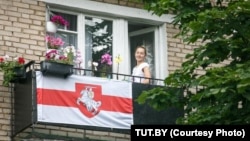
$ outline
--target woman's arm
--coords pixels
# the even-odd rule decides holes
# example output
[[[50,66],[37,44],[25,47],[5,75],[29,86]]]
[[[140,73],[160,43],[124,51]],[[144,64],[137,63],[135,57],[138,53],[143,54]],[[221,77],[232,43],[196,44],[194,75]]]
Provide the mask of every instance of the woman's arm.
[[[151,83],[150,82],[150,79],[146,79],[149,78],[151,78],[151,75],[150,70],[148,66],[147,66],[145,67],[144,67],[142,71],[143,71],[145,79],[144,79],[142,83],[147,84]]]

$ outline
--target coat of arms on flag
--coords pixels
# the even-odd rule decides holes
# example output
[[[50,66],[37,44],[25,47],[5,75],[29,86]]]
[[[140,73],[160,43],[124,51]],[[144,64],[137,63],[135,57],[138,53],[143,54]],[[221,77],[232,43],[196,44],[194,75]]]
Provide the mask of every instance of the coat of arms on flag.
[[[102,102],[101,101],[101,94],[102,96],[101,86],[95,85],[85,84],[81,84],[77,83],[76,86],[76,92],[80,94],[79,95],[76,101],[78,107],[83,114],[88,117],[92,117],[98,114],[99,113]],[[80,92],[77,91],[81,90],[80,91]]]

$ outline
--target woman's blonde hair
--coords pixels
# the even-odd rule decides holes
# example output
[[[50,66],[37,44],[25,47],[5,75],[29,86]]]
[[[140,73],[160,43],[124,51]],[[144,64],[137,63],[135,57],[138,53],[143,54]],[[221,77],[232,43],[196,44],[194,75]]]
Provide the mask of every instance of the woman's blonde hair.
[[[137,46],[135,50],[135,53],[137,49],[140,48],[144,49],[145,55],[146,57],[147,55],[147,51],[146,47],[145,47],[142,45],[138,46]]]

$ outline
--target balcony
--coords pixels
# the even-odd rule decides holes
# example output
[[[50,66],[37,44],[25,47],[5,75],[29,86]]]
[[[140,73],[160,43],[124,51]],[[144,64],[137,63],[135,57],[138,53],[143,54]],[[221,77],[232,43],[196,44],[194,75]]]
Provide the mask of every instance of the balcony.
[[[55,75],[40,70],[40,63],[36,63],[32,60],[27,68],[26,73],[26,78],[15,82],[11,85],[13,98],[12,125],[12,136],[16,136],[16,135],[34,124],[43,124],[85,129],[103,131],[109,131],[123,133],[130,133],[130,125],[148,124],[156,124],[173,125],[178,117],[183,116],[183,111],[174,107],[161,111],[157,111],[146,105],[140,105],[134,101],[140,94],[142,91],[151,89],[157,87],[163,87],[163,80],[157,79],[151,79],[151,84],[131,83],[132,76],[123,74],[114,73],[110,73],[109,78],[93,77],[91,71],[93,70],[79,69],[73,68],[72,74],[66,76],[64,75]],[[89,94],[95,94],[91,98],[92,100],[81,97],[85,92]],[[168,88],[172,90],[177,88]]]

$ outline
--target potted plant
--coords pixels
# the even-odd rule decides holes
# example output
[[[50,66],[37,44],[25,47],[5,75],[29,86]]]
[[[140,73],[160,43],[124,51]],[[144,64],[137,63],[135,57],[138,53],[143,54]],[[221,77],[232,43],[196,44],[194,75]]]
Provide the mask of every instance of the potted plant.
[[[98,76],[96,74],[98,70],[97,68],[99,64],[98,62],[90,61],[88,61],[88,67],[89,67],[91,71],[91,75],[94,76]]]
[[[9,83],[12,82],[13,82],[21,78],[25,78],[26,71],[24,66],[25,62],[24,58],[23,57],[19,57],[15,58],[12,60],[9,59],[11,58],[7,55],[3,56],[5,57],[0,57],[0,71],[3,71],[3,81],[2,85],[5,86],[9,86]]]
[[[112,66],[112,56],[108,53],[106,53],[102,55],[101,58],[101,67],[100,65],[101,69],[101,77],[105,77],[110,78],[110,74],[109,73],[111,72]]]
[[[56,33],[57,32],[57,28],[56,24],[51,21],[47,21],[46,24],[46,31],[49,33]]]
[[[119,55],[115,57],[115,61],[117,64],[117,74],[116,75],[118,81],[119,77],[118,79],[119,68],[119,64],[122,62],[123,58]]]
[[[109,53],[105,53],[101,55],[100,59],[99,59],[96,61],[89,61],[88,63],[88,67],[91,68],[92,72],[93,77],[94,76],[101,77],[111,78],[112,66],[112,57]]]
[[[60,49],[52,49],[47,51],[45,55],[45,61],[42,61],[40,64],[41,70],[44,76],[45,75],[50,75],[63,77],[65,78],[72,74],[73,74],[74,60],[74,59],[76,56],[76,51],[74,46],[67,46],[67,47]]]
[[[53,15],[50,19],[50,21],[47,21],[46,26],[47,32],[50,33],[56,33],[58,27],[64,27],[62,28],[67,29],[68,25],[69,27],[69,22],[62,17],[63,16],[57,15]]]
[[[50,35],[46,35],[45,41],[46,41],[48,49],[58,49],[62,46],[64,45],[64,41],[59,37],[55,37]]]
[[[63,16],[57,15],[53,15],[50,20],[51,22],[55,23],[57,27],[64,27],[65,29],[69,26],[69,22],[62,17]]]

